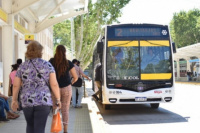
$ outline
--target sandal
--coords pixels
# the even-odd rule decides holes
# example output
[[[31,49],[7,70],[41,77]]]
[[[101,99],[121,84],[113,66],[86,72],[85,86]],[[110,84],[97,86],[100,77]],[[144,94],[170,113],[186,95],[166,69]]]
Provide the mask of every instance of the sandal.
[[[7,115],[7,119],[15,119],[19,117],[20,116],[16,114],[14,115]]]
[[[15,117],[10,115],[9,116],[8,114],[7,119],[15,119]]]
[[[15,113],[8,112],[8,116],[12,116],[16,118],[17,118],[21,115],[19,115]]]

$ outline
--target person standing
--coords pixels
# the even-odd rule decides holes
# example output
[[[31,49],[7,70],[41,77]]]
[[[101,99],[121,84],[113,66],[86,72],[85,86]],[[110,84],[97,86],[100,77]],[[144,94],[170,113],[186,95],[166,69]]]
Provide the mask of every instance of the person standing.
[[[39,42],[35,41],[31,41],[27,46],[27,50],[25,54],[27,60],[20,65],[17,71],[13,86],[13,98],[11,106],[13,111],[16,111],[19,106],[18,101],[18,95],[20,87],[21,87],[21,92],[20,96],[22,105],[23,112],[26,120],[27,125],[26,130],[27,133],[44,133],[47,119],[49,113],[52,105],[51,91],[55,95],[56,99],[57,99],[56,104],[60,109],[61,107],[60,96],[58,83],[57,82],[54,67],[49,62],[42,59],[41,60],[43,47]],[[50,89],[51,86],[51,90]]]
[[[80,67],[80,61],[77,61],[77,66]]]
[[[190,81],[190,76],[191,78],[190,74],[191,76],[189,69],[187,72],[187,80]]]
[[[98,90],[95,94],[92,95],[93,98],[98,101],[102,101],[102,66],[100,62],[99,65],[98,63],[95,69],[95,82],[97,86]],[[96,96],[99,95],[99,97]]]
[[[17,58],[17,64],[20,65],[21,65],[22,61],[23,60],[19,58],[18,60]]]
[[[12,66],[12,70],[9,76],[9,85],[8,92],[8,96],[12,96],[13,90],[13,86],[14,80],[17,70],[19,66],[18,64],[13,64]]]
[[[52,57],[50,60],[51,64],[54,66],[56,73],[56,78],[57,78],[60,90],[62,107],[61,108],[62,117],[63,121],[64,133],[67,133],[69,114],[69,110],[72,93],[72,89],[71,84],[75,83],[76,82],[78,78],[76,74],[76,70],[75,70],[74,66],[71,61],[67,60],[66,55],[66,48],[62,45],[58,45],[56,48],[56,52],[53,59]],[[71,74],[73,78],[71,82],[70,74]],[[53,101],[55,101],[55,97],[53,95]]]
[[[82,86],[81,87],[77,87],[73,86],[73,83],[72,86],[72,106],[75,108],[82,108],[81,103],[83,95],[83,91],[84,93]],[[90,81],[91,81],[88,76],[85,75],[80,67],[77,66],[78,60],[77,59],[73,59],[72,63],[73,63],[76,70],[76,72],[79,78],[82,78],[82,76],[86,78]],[[78,91],[78,100],[76,103],[76,96],[77,98],[76,91],[77,89]]]
[[[21,89],[19,91],[18,98],[19,106],[18,111],[21,111],[22,109],[20,97]],[[16,62],[19,66],[21,65],[22,61],[21,57],[20,59],[19,57]]]

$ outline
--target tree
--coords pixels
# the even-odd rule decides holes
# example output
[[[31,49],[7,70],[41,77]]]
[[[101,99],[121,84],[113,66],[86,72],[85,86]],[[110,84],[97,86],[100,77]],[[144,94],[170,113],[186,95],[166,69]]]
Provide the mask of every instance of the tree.
[[[172,21],[170,23],[170,28],[173,41],[176,43],[177,47],[182,47],[186,46],[200,42],[200,10],[198,9],[194,9],[187,12],[183,11],[174,14],[173,17]]]
[[[91,64],[93,51],[98,38],[101,34],[103,25],[111,24],[115,22],[115,23],[119,23],[117,19],[122,15],[121,9],[131,0],[97,0],[97,2],[95,3],[91,3],[94,1],[90,0],[89,0],[88,9],[88,13],[74,18],[75,34],[75,58],[76,58],[81,61],[81,65],[84,70],[90,63]],[[70,47],[71,35],[71,28],[70,21],[68,20],[61,23],[54,25],[54,46],[61,44]]]
[[[70,31],[71,27],[71,22],[69,20],[65,20],[67,21],[64,21],[53,26],[53,32],[54,46],[57,46],[59,44],[67,46],[65,47],[70,47],[71,33],[71,29]]]
[[[92,60],[92,56],[95,45],[98,38],[101,35],[102,31],[102,26],[104,25],[111,24],[114,22],[118,23],[117,17],[118,19],[121,15],[121,9],[131,0],[97,0],[97,2],[93,4],[91,0],[89,2],[88,11],[89,9],[88,14],[83,15],[75,18],[75,54],[77,59],[80,60],[83,68],[84,69],[90,64]]]

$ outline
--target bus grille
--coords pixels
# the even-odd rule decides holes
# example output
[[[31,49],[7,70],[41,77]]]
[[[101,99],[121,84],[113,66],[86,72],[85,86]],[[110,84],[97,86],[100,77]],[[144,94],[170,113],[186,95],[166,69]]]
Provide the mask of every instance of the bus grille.
[[[148,101],[151,102],[157,101],[161,101],[161,98],[148,98],[147,101],[145,101],[143,102],[148,102]],[[118,101],[123,102],[136,102],[135,99],[121,99]]]
[[[172,83],[170,84],[166,84],[166,81],[143,81],[139,83],[141,83],[142,83],[142,86],[141,85],[141,84],[139,86],[138,82],[128,83],[129,82],[124,82],[121,87],[115,87],[114,84],[118,84],[114,82],[112,83],[113,85],[108,85],[106,86],[110,89],[119,89],[128,90],[136,92],[144,92],[157,89],[164,88],[168,88],[172,87]],[[143,88],[143,90],[138,90],[138,86],[140,87],[144,87]],[[169,80],[168,82],[170,82]]]
[[[143,86],[143,90],[141,91],[138,90],[137,87],[138,89],[138,84],[123,84],[123,85],[122,89],[123,87],[126,88],[127,90],[131,90],[137,92],[144,92],[157,89],[164,88],[172,87],[172,85],[168,85],[164,84],[167,82],[161,82],[163,81],[159,82],[150,82],[144,81],[146,82],[142,82]]]

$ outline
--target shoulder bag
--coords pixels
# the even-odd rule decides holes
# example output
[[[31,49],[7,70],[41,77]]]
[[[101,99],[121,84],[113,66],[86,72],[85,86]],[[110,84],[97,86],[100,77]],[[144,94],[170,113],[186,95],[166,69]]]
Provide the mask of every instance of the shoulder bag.
[[[48,87],[49,87],[49,88],[51,92],[51,87],[50,86],[43,76],[39,73],[38,69],[37,69],[31,59],[30,61],[33,65],[37,72],[39,77],[44,79],[45,82]]]
[[[77,81],[73,84],[72,85],[72,86],[77,87],[81,87],[82,85],[82,78],[79,77]],[[79,69],[79,75],[80,73],[80,67]]]

